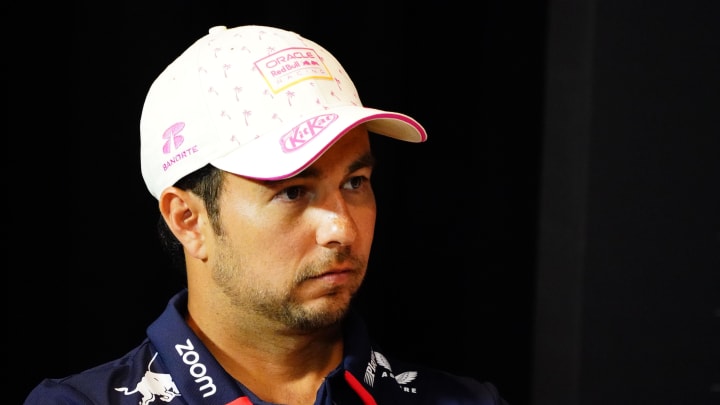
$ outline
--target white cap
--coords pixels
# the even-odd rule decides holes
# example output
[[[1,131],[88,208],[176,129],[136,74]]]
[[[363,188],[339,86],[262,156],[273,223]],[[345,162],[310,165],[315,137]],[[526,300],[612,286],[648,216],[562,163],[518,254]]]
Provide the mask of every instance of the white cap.
[[[292,32],[265,26],[243,26],[230,29],[219,25],[210,29],[208,34],[194,43],[164,70],[151,86],[144,105],[140,122],[142,175],[151,194],[158,198],[163,190],[185,176],[209,163],[220,169],[243,176],[261,179],[281,179],[291,177],[309,166],[340,137],[350,129],[362,123],[371,132],[410,142],[424,142],[427,137],[425,130],[417,121],[403,114],[363,107],[353,83],[335,57],[319,45]]]

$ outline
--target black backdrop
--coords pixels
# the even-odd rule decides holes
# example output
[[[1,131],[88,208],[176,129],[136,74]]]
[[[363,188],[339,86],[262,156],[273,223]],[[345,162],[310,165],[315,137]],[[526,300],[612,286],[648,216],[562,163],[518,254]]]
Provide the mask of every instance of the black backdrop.
[[[71,207],[56,218],[30,218],[30,228],[54,235],[47,256],[31,257],[44,265],[38,270],[19,272],[14,281],[24,293],[7,302],[14,356],[27,365],[8,402],[19,402],[43,376],[63,376],[121,355],[144,338],[144,330],[184,281],[170,268],[155,238],[156,206],[140,178],[138,122],[145,91],[161,69],[212,25],[270,24],[293,30],[328,47],[350,73],[366,105],[405,112],[418,118],[430,133],[428,143],[411,146],[377,138],[380,166],[374,180],[379,202],[377,233],[368,279],[359,300],[378,339],[388,350],[444,368],[495,382],[511,404],[562,404],[629,403],[710,404],[720,396],[720,281],[720,228],[718,191],[719,114],[718,7],[714,2],[654,2],[649,8],[628,2],[481,2],[472,7],[451,1],[428,5],[371,0],[358,3],[167,1],[75,4],[69,71],[70,146],[48,177]],[[43,205],[58,197],[39,191]]]

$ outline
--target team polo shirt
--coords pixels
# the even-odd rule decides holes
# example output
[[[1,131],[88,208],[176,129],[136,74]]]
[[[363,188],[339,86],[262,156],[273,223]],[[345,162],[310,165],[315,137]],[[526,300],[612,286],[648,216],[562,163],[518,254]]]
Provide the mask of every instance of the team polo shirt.
[[[65,404],[140,405],[275,405],[262,400],[224,371],[220,365],[186,323],[187,289],[172,297],[162,315],[148,327],[146,339],[138,346],[120,358],[64,378],[44,380],[31,391],[23,405]],[[371,343],[365,324],[356,312],[351,311],[344,326],[345,351],[342,363],[327,376],[317,393],[315,405],[398,405],[402,404],[453,405],[507,405],[492,384],[387,357],[379,348]]]

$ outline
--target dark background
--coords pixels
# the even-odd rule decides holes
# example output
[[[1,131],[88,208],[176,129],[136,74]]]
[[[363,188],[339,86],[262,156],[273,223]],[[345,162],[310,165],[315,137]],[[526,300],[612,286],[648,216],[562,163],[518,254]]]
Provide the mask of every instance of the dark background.
[[[21,216],[32,240],[43,240],[49,248],[28,255],[34,265],[13,273],[6,304],[12,357],[25,371],[14,374],[9,403],[19,403],[41,378],[63,376],[120,356],[142,340],[149,325],[184,282],[162,254],[155,236],[156,206],[140,176],[138,123],[145,92],[162,68],[213,25],[267,24],[293,30],[322,44],[336,56],[351,75],[365,105],[405,112],[420,120],[429,132],[429,142],[413,146],[378,138],[376,148],[381,163],[374,180],[379,202],[377,233],[368,279],[358,301],[385,350],[440,367],[494,382],[511,404],[719,404],[720,396],[720,1],[484,1],[471,4],[449,1],[433,3],[380,1],[311,3],[305,2],[173,1],[75,2],[70,53],[59,59],[68,68],[68,94],[56,94],[58,107],[70,109],[67,133],[71,143],[41,175],[46,184],[31,197],[45,207],[40,214]],[[66,211],[53,208],[68,202]]]

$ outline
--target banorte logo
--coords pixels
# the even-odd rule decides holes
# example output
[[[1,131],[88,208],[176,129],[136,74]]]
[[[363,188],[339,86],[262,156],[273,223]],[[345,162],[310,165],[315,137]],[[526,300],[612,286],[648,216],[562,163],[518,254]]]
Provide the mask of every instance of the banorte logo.
[[[308,142],[316,137],[338,119],[338,115],[333,113],[334,114],[325,114],[313,117],[307,120],[302,122],[280,137],[279,141],[284,152],[292,152],[302,147]]]
[[[185,122],[179,122],[172,125],[162,133],[162,138],[165,139],[162,149],[163,154],[172,154],[171,158],[164,161],[163,166],[163,171],[166,171],[176,163],[185,158],[197,152],[198,148],[197,145],[181,150],[180,148],[183,144],[185,139],[181,132],[185,126]]]
[[[185,123],[179,122],[172,125],[163,133],[162,138],[167,141],[163,144],[163,153],[168,154],[177,149],[181,146],[184,141],[184,137],[179,133],[184,129]]]

